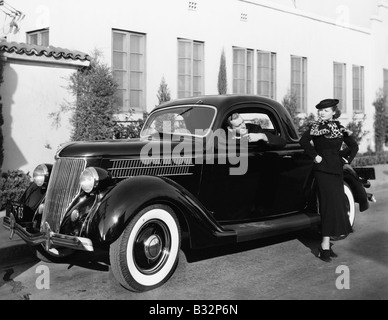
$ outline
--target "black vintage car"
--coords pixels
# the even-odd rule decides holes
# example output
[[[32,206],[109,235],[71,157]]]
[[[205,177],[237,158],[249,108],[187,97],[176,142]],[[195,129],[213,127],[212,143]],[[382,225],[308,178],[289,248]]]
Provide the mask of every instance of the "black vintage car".
[[[277,102],[263,97],[230,95],[226,96],[208,96],[171,101],[153,110],[146,121],[139,139],[90,142],[74,142],[61,146],[56,155],[54,164],[40,164],[33,173],[34,180],[19,202],[9,206],[3,224],[31,245],[35,246],[39,257],[46,261],[58,261],[76,251],[109,250],[110,264],[114,275],[123,286],[133,291],[144,291],[160,286],[171,276],[177,266],[182,234],[187,234],[190,248],[197,249],[243,242],[312,227],[320,223],[314,181],[311,174],[312,164],[298,143],[299,137],[285,108]],[[364,169],[360,177],[350,165],[344,165],[344,182],[348,205],[349,217],[353,226],[355,215],[355,203],[359,204],[360,211],[366,211],[373,196],[365,192],[375,171]],[[245,122],[260,127],[260,132],[277,137],[273,143],[250,142],[236,132],[231,133],[226,118],[238,112]]]

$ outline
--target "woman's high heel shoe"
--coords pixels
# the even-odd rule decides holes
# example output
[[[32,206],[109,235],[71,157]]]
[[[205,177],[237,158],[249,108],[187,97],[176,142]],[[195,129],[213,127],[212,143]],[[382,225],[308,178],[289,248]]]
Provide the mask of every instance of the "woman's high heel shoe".
[[[333,258],[337,258],[338,256],[332,249],[333,244],[331,242],[330,244],[330,257]]]
[[[318,256],[322,261],[327,262],[331,262],[330,254],[330,250],[329,249],[327,250],[322,249],[321,245],[318,250]]]

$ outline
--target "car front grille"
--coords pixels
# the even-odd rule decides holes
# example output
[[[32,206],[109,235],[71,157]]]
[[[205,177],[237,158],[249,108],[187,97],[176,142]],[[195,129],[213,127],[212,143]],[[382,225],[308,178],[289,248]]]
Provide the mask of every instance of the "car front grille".
[[[160,176],[192,175],[193,174],[191,170],[194,166],[192,162],[192,157],[171,157],[173,158],[157,159],[148,159],[144,160],[138,159],[117,159],[111,160],[111,166],[108,170],[113,178],[127,178],[133,176],[147,175]]]
[[[60,228],[61,223],[68,207],[79,193],[80,191],[79,179],[80,175],[86,166],[86,161],[83,159],[76,159],[65,158],[57,160],[53,167],[46,195],[45,203],[42,220],[42,227],[47,221],[52,231],[58,233]]]

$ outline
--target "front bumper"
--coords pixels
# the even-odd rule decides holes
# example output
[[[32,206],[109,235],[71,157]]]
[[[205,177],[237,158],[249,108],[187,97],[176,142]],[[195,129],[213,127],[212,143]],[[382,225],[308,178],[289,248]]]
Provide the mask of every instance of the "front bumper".
[[[47,251],[54,247],[63,247],[78,250],[91,252],[94,251],[93,245],[91,240],[87,238],[71,236],[52,232],[47,222],[43,228],[44,232],[40,232],[35,234],[32,234],[28,232],[20,225],[16,222],[14,215],[10,213],[9,217],[4,217],[3,224],[5,228],[10,230],[10,236],[11,240],[15,233],[23,240],[30,245],[37,245],[44,244]]]

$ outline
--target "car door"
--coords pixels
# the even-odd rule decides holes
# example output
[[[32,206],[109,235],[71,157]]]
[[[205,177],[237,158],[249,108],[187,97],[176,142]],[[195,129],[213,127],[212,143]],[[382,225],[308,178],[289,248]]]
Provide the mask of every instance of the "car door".
[[[214,214],[215,219],[221,222],[231,222],[263,219],[267,217],[302,210],[306,202],[307,196],[303,190],[305,186],[305,181],[307,176],[306,169],[301,167],[303,155],[299,150],[287,147],[269,147],[261,142],[246,143],[225,138],[226,148],[219,144],[215,144],[214,150],[215,164],[204,164],[203,180],[201,184],[201,197],[206,204]],[[271,108],[257,104],[250,104],[231,109],[227,117],[236,112],[240,113],[246,123],[259,124],[264,132],[278,136],[282,134],[276,114]],[[231,169],[240,168],[241,174],[231,174]],[[234,144],[239,151],[233,155]],[[225,163],[217,163],[221,158],[226,159]],[[227,136],[227,129],[224,128]]]

